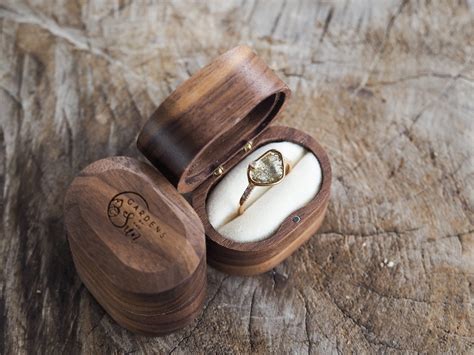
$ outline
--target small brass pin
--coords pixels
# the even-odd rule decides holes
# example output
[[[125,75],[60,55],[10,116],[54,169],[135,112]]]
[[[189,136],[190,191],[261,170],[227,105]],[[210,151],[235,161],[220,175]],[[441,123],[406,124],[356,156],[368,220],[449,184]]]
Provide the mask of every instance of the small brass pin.
[[[216,176],[221,176],[224,172],[224,168],[222,166],[218,166],[214,171],[213,174]]]
[[[246,154],[248,152],[253,148],[253,144],[252,141],[249,141],[244,145],[243,150]]]

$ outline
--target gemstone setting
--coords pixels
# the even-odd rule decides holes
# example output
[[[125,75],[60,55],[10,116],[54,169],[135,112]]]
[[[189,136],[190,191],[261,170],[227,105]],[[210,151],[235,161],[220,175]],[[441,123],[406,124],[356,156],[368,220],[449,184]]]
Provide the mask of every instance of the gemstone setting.
[[[265,186],[276,184],[282,180],[285,174],[285,167],[283,157],[279,151],[273,149],[268,151],[258,158],[249,164],[248,173],[248,177],[250,182],[256,185]]]

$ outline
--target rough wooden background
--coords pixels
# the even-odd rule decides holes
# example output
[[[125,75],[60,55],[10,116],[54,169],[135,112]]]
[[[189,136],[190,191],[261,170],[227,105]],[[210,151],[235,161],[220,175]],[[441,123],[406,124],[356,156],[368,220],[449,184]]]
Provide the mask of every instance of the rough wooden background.
[[[208,1],[138,1],[0,0],[0,175],[2,222],[0,245],[0,354],[35,353],[233,352],[317,353],[382,352],[472,353],[474,349],[474,316],[472,308],[474,262],[474,1]],[[295,93],[281,121],[316,136],[331,156],[335,176],[328,215],[319,234],[272,272],[253,278],[230,277],[209,267],[207,301],[202,315],[189,327],[163,338],[138,337],[118,327],[83,287],[74,269],[63,226],[62,203],[65,190],[79,170],[94,160],[111,155],[139,156],[135,146],[136,135],[150,113],[177,85],[219,53],[241,43],[252,45],[291,86]]]

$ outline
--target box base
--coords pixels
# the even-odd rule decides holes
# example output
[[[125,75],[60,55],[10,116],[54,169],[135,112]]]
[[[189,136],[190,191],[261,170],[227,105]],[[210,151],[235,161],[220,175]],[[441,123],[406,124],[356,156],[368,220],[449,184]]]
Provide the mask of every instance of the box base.
[[[302,146],[315,155],[319,161],[322,171],[322,182],[319,192],[308,204],[289,215],[274,234],[268,238],[257,242],[238,243],[224,237],[212,227],[208,219],[206,206],[207,198],[209,193],[222,176],[210,178],[195,191],[192,196],[192,205],[201,219],[205,229],[207,241],[207,257],[209,264],[220,270],[230,274],[239,275],[253,275],[260,274],[272,269],[288,257],[314,234],[320,226],[324,218],[329,199],[331,180],[331,169],[328,157],[323,148],[309,135],[296,129],[285,127],[271,126],[254,139],[253,144],[254,149],[271,142],[282,141],[293,142]],[[223,166],[223,171],[229,171],[249,153],[243,151],[228,160]]]

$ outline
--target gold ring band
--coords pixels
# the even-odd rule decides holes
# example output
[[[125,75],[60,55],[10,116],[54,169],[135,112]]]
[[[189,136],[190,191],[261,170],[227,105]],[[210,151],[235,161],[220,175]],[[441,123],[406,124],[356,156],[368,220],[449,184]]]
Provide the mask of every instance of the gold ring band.
[[[257,186],[271,186],[280,183],[283,179],[291,170],[291,165],[287,162],[285,160],[282,154],[277,149],[270,149],[255,160],[250,163],[247,170],[248,185],[241,197],[239,201],[239,207],[238,214],[241,215],[245,210],[244,206],[252,191]]]

